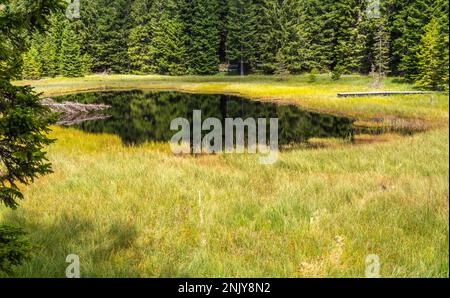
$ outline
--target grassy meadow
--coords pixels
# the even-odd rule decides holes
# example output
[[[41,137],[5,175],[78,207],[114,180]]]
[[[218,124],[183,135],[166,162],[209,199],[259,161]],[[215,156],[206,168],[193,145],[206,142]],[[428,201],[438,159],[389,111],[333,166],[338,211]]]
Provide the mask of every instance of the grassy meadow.
[[[124,147],[117,136],[88,134],[74,129],[54,127],[50,137],[58,139],[48,150],[48,156],[53,165],[54,173],[36,180],[34,184],[22,188],[26,197],[17,211],[0,209],[1,222],[24,227],[36,249],[33,258],[12,273],[17,277],[65,277],[67,254],[80,255],[82,277],[364,277],[366,256],[372,254],[380,256],[382,277],[447,277],[449,273],[449,119],[448,94],[337,99],[337,92],[370,91],[370,78],[362,76],[347,76],[336,82],[324,75],[311,82],[309,76],[293,76],[287,81],[280,82],[266,76],[228,77],[101,76],[97,75],[78,79],[46,79],[38,81],[20,81],[15,84],[32,84],[44,97],[86,91],[135,89],[238,94],[254,99],[297,104],[308,109],[353,116],[365,121],[375,118],[400,119],[411,125],[419,122],[427,127],[428,131],[410,136],[387,135],[374,139],[362,136],[356,144],[335,140],[314,140],[318,148],[302,147],[282,152],[278,162],[271,166],[262,166],[257,155],[235,155],[173,156],[168,144],[152,143],[136,147]],[[389,78],[384,84],[383,90],[409,90],[414,87]],[[198,201],[200,191],[202,195],[201,211]]]

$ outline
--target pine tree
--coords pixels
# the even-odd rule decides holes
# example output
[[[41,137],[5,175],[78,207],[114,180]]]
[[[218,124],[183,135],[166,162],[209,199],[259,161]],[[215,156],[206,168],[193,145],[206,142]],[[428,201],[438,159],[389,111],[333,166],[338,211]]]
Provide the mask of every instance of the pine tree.
[[[181,21],[184,29],[184,35],[186,36],[185,43],[187,50],[187,64],[189,73],[202,75],[213,74],[218,71],[219,61],[218,55],[220,44],[219,15],[218,4],[218,0],[180,0]]]
[[[318,72],[331,71],[333,79],[338,79],[344,74],[354,72],[368,74],[373,67],[374,73],[390,73],[403,76],[410,81],[419,74],[418,50],[426,25],[434,17],[438,23],[439,81],[440,88],[448,87],[448,2],[444,0],[380,0],[382,20],[369,18],[366,14],[368,4],[366,0],[153,0],[83,0],[80,19],[72,22],[72,27],[78,37],[84,72],[91,70],[95,72],[186,74],[215,74],[220,63],[240,64],[241,74],[260,70],[273,75],[279,68],[279,54],[283,57],[284,68],[292,74],[307,72],[315,68]],[[42,38],[33,38],[33,42],[39,44],[36,59],[42,66],[41,72],[43,76],[54,76],[60,73],[58,65],[61,55],[61,44],[64,22],[57,18],[52,18],[50,32]],[[9,59],[19,59],[11,54]]]
[[[186,50],[183,36],[184,28],[179,18],[176,3],[172,1],[166,1],[164,6],[157,10],[162,14],[155,20],[153,20],[153,26],[152,27],[153,35],[149,49],[149,55],[152,66],[151,69],[158,73],[173,75],[181,75],[187,73],[186,60]]]
[[[363,10],[363,5],[358,0],[308,0],[305,2],[306,20],[306,29],[311,40],[311,55],[314,65],[312,66],[322,70],[331,70],[334,74],[334,78],[339,78],[341,74],[360,70],[363,57],[365,35],[364,37],[361,30]]]
[[[321,71],[329,70],[332,63],[333,46],[334,30],[330,20],[334,17],[332,5],[332,1],[312,0],[307,0],[305,3],[305,21],[308,25],[304,26],[308,36],[311,40],[311,44],[310,48],[312,56],[312,61],[313,67]]]
[[[417,67],[418,73],[415,77],[415,81],[416,85],[424,89],[436,89],[439,85],[441,79],[439,72],[440,67],[439,62],[440,55],[438,46],[439,36],[439,30],[437,21],[433,18],[427,26],[426,26],[424,35],[422,37],[421,42],[418,49],[417,56],[418,63]]]
[[[386,10],[390,12],[390,22],[391,40],[392,44],[391,49],[392,55],[391,64],[391,68],[394,74],[399,75],[403,75],[407,80],[412,80],[418,72],[418,64],[417,55],[418,49],[424,30],[424,24],[428,24],[433,16],[432,11],[435,0],[414,0],[406,1],[390,0],[386,5]]]
[[[10,10],[0,12],[0,76],[0,138],[0,158],[1,162],[0,173],[0,202],[11,208],[17,208],[18,200],[24,197],[21,192],[22,186],[30,184],[40,175],[51,173],[51,165],[47,162],[46,155],[43,149],[53,141],[48,138],[49,125],[54,123],[54,117],[50,115],[49,110],[42,105],[39,97],[30,86],[16,86],[11,83],[11,78],[16,76],[19,71],[15,64],[15,58],[20,56],[30,46],[25,37],[43,29],[50,14],[58,10],[59,4],[55,1],[41,1],[37,2],[23,1],[16,1],[17,6],[12,6]],[[25,247],[21,245],[21,241],[17,241],[20,234],[15,230],[2,227],[0,231],[0,243],[4,243],[8,246],[6,250],[0,249],[0,270],[9,270],[12,264],[21,264]],[[30,44],[36,49],[28,52],[32,57],[37,55],[37,45]]]
[[[257,40],[255,39],[256,33],[256,9],[253,0],[230,0],[228,8],[226,52],[228,60],[236,62],[239,64],[240,72],[241,76],[245,74],[245,65],[247,64],[250,68],[254,68],[256,63],[255,50]]]
[[[439,32],[438,51],[440,54],[439,62],[440,70],[439,74],[440,78],[439,89],[444,89],[448,94],[449,90],[449,2],[445,0],[437,0],[435,7],[435,17],[439,25]]]
[[[61,48],[59,60],[59,68],[60,72],[63,76],[70,77],[79,77],[84,75],[83,58],[81,52],[79,39],[73,29],[71,23],[66,21],[62,34]]]
[[[359,70],[362,59],[363,45],[363,37],[360,33],[359,28],[362,17],[361,7],[358,0],[342,0],[340,1],[336,1],[334,7],[335,12],[334,25],[335,46],[334,49],[333,61],[331,67],[333,69],[337,66],[339,66],[342,73],[351,73]]]
[[[389,71],[389,48],[390,44],[389,37],[386,26],[386,18],[381,17],[375,20],[374,35],[372,49],[372,56],[371,63],[373,67],[372,71],[374,76],[374,83],[375,87],[379,87],[382,81],[387,75]]]
[[[40,61],[40,58],[39,51],[36,44],[34,43],[33,43],[30,49],[23,56],[22,77],[25,79],[31,79],[36,80],[41,78],[42,74],[42,65]]]
[[[279,67],[279,58],[283,56],[284,66],[290,73],[297,73],[309,69],[311,65],[311,59],[310,44],[307,38],[304,28],[304,17],[303,13],[304,7],[298,1],[292,0],[285,0],[281,1],[275,0],[265,0],[262,11],[265,21],[262,32],[263,38],[261,42],[262,46],[260,50],[262,63],[267,73],[274,73]]]
[[[54,77],[59,74],[59,64],[62,34],[64,26],[64,22],[60,16],[52,16],[50,20],[50,24],[48,33],[44,35],[44,39],[42,47],[42,52],[45,53],[42,57],[42,71],[44,76]]]
[[[130,29],[128,39],[128,55],[130,59],[130,67],[133,72],[140,73],[149,73],[152,71],[151,58],[149,55],[151,45],[152,33],[151,25],[150,24],[152,12],[154,5],[154,0],[137,0],[133,2],[131,10],[131,18],[133,21],[133,27]]]
[[[104,72],[127,73],[130,69],[128,54],[128,41],[129,31],[132,23],[130,19],[131,2],[127,0],[85,0],[81,6],[81,26],[84,33],[82,37],[84,47],[83,52],[89,54],[93,61],[92,70],[95,72]]]
[[[287,79],[290,74],[290,73],[286,66],[286,58],[281,49],[280,49],[276,56],[275,64],[276,68],[274,72],[274,74],[277,80],[283,81]]]

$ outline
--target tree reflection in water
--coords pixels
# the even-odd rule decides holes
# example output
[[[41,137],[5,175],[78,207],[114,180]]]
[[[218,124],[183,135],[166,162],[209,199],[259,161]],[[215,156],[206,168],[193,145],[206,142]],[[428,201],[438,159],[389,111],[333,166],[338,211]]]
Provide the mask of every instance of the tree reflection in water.
[[[282,146],[307,142],[311,138],[339,138],[352,139],[355,132],[353,119],[305,111],[296,106],[290,105],[279,105],[272,103],[254,101],[234,96],[220,95],[191,94],[176,92],[145,92],[136,90],[123,92],[103,92],[85,93],[63,96],[54,99],[60,102],[67,101],[91,104],[105,104],[113,106],[105,112],[110,116],[103,119],[82,122],[72,126],[84,131],[92,133],[109,133],[118,135],[125,145],[138,145],[150,141],[170,141],[175,132],[170,130],[170,124],[173,119],[181,117],[188,119],[192,124],[193,110],[202,110],[202,120],[211,117],[220,118],[224,126],[224,118],[254,118],[279,119],[279,145]]]

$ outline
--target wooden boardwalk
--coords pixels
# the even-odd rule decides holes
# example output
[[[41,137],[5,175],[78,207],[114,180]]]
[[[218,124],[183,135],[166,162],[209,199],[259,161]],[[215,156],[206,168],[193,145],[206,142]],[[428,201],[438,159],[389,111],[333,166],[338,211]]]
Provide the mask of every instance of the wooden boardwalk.
[[[343,97],[359,97],[378,96],[384,96],[403,95],[407,95],[428,94],[433,94],[436,92],[422,91],[378,91],[374,92],[363,92],[343,93],[338,93],[338,97],[342,98]]]

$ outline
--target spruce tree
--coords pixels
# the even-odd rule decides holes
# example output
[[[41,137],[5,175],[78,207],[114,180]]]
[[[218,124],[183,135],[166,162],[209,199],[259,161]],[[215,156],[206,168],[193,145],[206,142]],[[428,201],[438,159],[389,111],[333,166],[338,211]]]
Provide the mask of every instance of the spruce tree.
[[[331,66],[332,70],[338,66],[341,73],[351,73],[359,70],[362,59],[363,45],[363,37],[360,32],[360,25],[363,15],[359,1],[355,0],[341,0],[335,2],[333,7],[334,11],[334,39],[333,60]]]
[[[240,74],[245,75],[245,66],[246,64],[251,68],[255,66],[256,60],[255,53],[257,41],[256,38],[256,9],[253,0],[231,0],[228,5],[227,28],[227,36],[226,51],[228,60],[232,61],[239,64]]]
[[[54,77],[59,74],[59,65],[61,45],[62,35],[64,27],[64,22],[61,16],[53,15],[50,19],[50,25],[47,34],[45,34],[43,38],[42,51],[44,53],[41,57],[42,67],[42,71],[44,76]]]
[[[42,106],[39,96],[28,86],[16,86],[11,83],[11,78],[19,77],[19,59],[29,45],[24,36],[30,36],[36,31],[43,30],[50,14],[62,8],[60,2],[52,0],[44,1],[26,1],[14,0],[11,5],[10,1],[3,1],[0,5],[0,159],[0,202],[7,207],[14,208],[18,207],[18,201],[24,197],[21,192],[22,186],[32,183],[37,176],[51,173],[51,166],[48,162],[44,148],[52,142],[48,137],[49,127],[54,121],[47,108]],[[30,255],[31,247],[29,242],[25,240],[23,231],[19,228],[0,225],[0,274],[12,272],[14,266],[19,265]]]
[[[449,88],[449,2],[445,0],[437,0],[436,3],[434,11],[435,11],[435,17],[439,25],[439,31],[438,52],[440,53],[439,64],[439,70],[440,68],[439,77],[440,75],[439,89],[445,90],[448,94]]]
[[[311,55],[315,65],[314,67],[324,70],[331,70],[334,74],[334,78],[339,78],[341,74],[360,70],[362,61],[364,48],[364,37],[361,31],[361,23],[363,16],[363,5],[358,0],[305,0],[306,22],[306,29],[311,40]]]
[[[70,22],[66,21],[62,34],[61,47],[59,61],[59,68],[60,72],[63,76],[70,77],[79,77],[84,75],[83,70],[84,72],[83,59],[80,47],[80,41],[78,37],[72,27]]]
[[[374,83],[375,87],[379,87],[382,80],[386,77],[389,72],[389,49],[390,43],[389,36],[386,25],[387,22],[385,17],[381,17],[375,20],[373,44],[372,47],[372,56],[371,63],[373,67],[372,70],[374,77]]]
[[[418,50],[426,25],[434,17],[438,24],[438,36],[440,89],[448,85],[448,2],[444,0],[410,0],[406,1],[390,0],[380,1],[382,23],[365,15],[368,4],[365,0],[174,0],[167,1],[155,0],[83,0],[80,19],[72,22],[72,26],[78,37],[84,72],[91,69],[95,72],[186,74],[213,74],[217,72],[219,63],[227,62],[240,65],[241,73],[261,70],[272,75],[279,67],[277,55],[281,52],[285,67],[291,74],[306,72],[316,69],[320,72],[331,71],[334,79],[340,78],[342,74],[356,72],[367,74],[373,68],[374,72],[401,75],[410,81],[419,74]],[[50,31],[41,42],[38,37],[34,42],[39,44],[37,60],[42,66],[42,75],[52,77],[58,74],[59,68],[55,67],[60,58],[63,22],[56,19],[51,22]]]
[[[276,56],[275,63],[275,69],[274,74],[276,79],[282,81],[286,80],[290,74],[289,70],[287,68],[286,64],[286,60],[287,60],[284,54],[282,49],[280,49],[277,54]]]
[[[304,26],[308,36],[311,40],[310,48],[311,52],[313,68],[317,68],[321,72],[330,70],[333,60],[334,37],[335,35],[332,21],[335,16],[333,5],[334,1],[328,0],[306,0],[305,3],[305,22],[308,26]]]
[[[185,38],[185,43],[187,50],[187,66],[190,73],[204,75],[213,74],[218,71],[219,61],[218,55],[220,44],[219,26],[220,24],[219,19],[218,0],[180,0],[181,21],[183,25]]]
[[[93,61],[92,70],[95,72],[104,72],[127,73],[130,69],[128,54],[128,41],[129,31],[132,23],[130,19],[131,2],[127,0],[85,0],[81,6],[81,26],[84,30],[82,38],[84,46],[83,52],[89,54]]]
[[[261,50],[261,60],[265,70],[268,73],[273,73],[280,67],[280,57],[283,57],[283,63],[285,68],[292,73],[297,73],[309,69],[311,65],[311,57],[310,44],[304,28],[304,8],[298,1],[292,0],[285,0],[281,1],[275,0],[265,0],[262,7],[262,11],[265,19],[263,28],[267,30],[260,30],[263,37]]]
[[[149,48],[149,53],[150,61],[152,65],[151,69],[158,73],[173,75],[181,75],[187,73],[186,58],[186,48],[185,48],[183,35],[184,29],[178,15],[177,4],[173,1],[169,0],[164,3],[164,5],[157,9],[157,13],[160,12],[160,15],[154,16],[157,18],[152,20],[152,27],[153,35],[151,40],[151,44]]]
[[[403,75],[407,80],[412,80],[418,72],[418,65],[417,54],[420,42],[425,29],[425,25],[429,23],[433,15],[432,12],[435,0],[414,0],[406,1],[390,0],[386,5],[386,10],[390,12],[390,22],[391,40],[392,44],[391,49],[392,54],[391,67],[394,74],[399,75]]]
[[[131,10],[131,18],[133,21],[133,25],[129,32],[128,41],[128,54],[130,61],[130,67],[132,72],[141,73],[150,73],[152,70],[152,62],[149,56],[153,31],[150,24],[151,18],[151,13],[155,1],[151,0],[137,0],[133,2]]]
[[[42,67],[41,60],[37,46],[34,42],[30,49],[23,55],[22,78],[36,80],[41,78],[42,74]]]
[[[415,81],[416,85],[424,89],[436,89],[439,85],[441,79],[440,74],[440,69],[439,60],[440,56],[438,44],[439,40],[439,30],[437,21],[433,18],[427,26],[426,26],[424,35],[423,35],[417,51],[417,74],[415,77]]]

